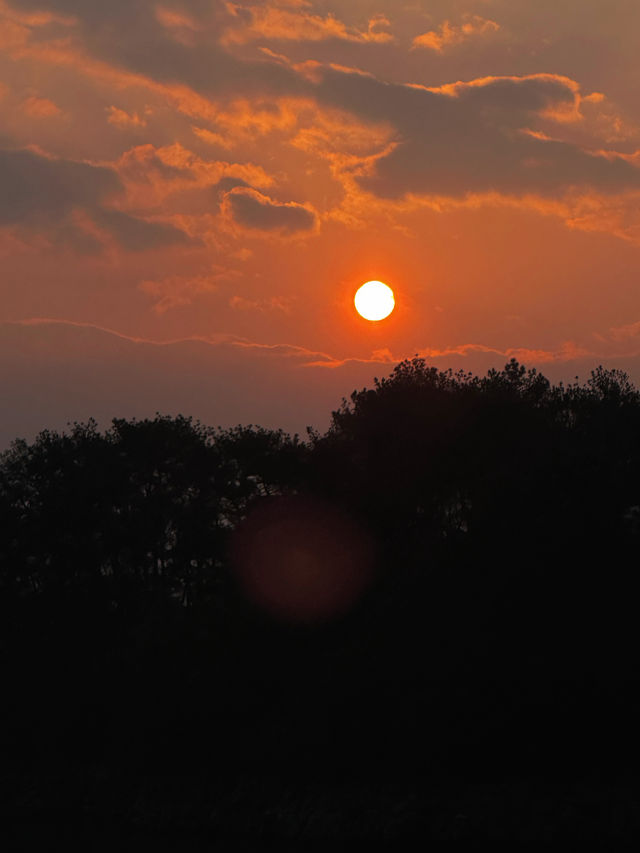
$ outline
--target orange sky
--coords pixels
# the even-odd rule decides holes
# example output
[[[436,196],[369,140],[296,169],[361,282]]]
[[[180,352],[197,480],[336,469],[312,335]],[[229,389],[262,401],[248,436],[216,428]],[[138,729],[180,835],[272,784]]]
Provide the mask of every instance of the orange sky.
[[[0,287],[0,389],[5,403],[0,442],[95,415],[105,427],[111,417],[183,412],[213,424],[256,423],[301,431],[308,423],[324,428],[342,396],[384,374],[400,359],[420,352],[437,366],[483,371],[514,356],[556,378],[586,377],[597,363],[626,369],[640,382],[640,63],[637,58],[638,0],[336,0],[332,3],[309,0],[0,0]],[[372,325],[356,316],[351,302],[357,286],[371,278],[387,281],[396,291],[397,310],[388,321]]]

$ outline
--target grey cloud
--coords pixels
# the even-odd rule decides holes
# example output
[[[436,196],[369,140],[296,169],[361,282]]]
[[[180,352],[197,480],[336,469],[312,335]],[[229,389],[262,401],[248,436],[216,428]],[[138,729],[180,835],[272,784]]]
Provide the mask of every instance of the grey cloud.
[[[458,97],[454,98],[442,92],[416,86],[387,83],[371,75],[326,67],[316,93],[322,99],[373,121],[390,121],[402,128],[427,131],[431,128],[457,130],[469,125],[469,117],[484,114],[489,118],[498,111],[511,125],[533,113],[560,103],[569,104],[574,101],[574,91],[562,78],[549,75],[517,78],[490,78],[483,84],[458,85]]]
[[[231,176],[224,176],[215,184],[210,185],[208,189],[208,193],[219,211],[223,208],[227,194],[232,190],[239,188],[245,188],[252,189],[248,183],[242,179]]]
[[[188,240],[184,233],[170,226],[146,222],[108,207],[108,201],[122,190],[118,177],[112,169],[65,160],[54,160],[27,150],[0,150],[0,225],[19,225],[50,230],[60,241],[73,244],[79,251],[96,251],[99,247],[98,242],[75,224],[72,215],[75,210],[81,209],[87,212],[91,219],[113,236],[120,244],[129,249],[143,249],[170,243],[182,243]]]
[[[202,34],[195,30],[191,43],[186,44],[176,41],[156,17],[157,3],[151,0],[27,0],[9,0],[19,10],[44,10],[75,16],[84,42],[94,56],[132,71],[144,74],[168,84],[175,82],[187,84],[201,94],[220,96],[227,92],[260,93],[303,90],[305,84],[294,71],[283,64],[264,59],[252,60],[236,58],[218,45],[216,38],[229,18],[226,3],[221,0],[183,0],[179,9],[191,14],[204,23]]]
[[[314,95],[321,103],[342,108],[369,121],[390,123],[396,128],[398,145],[394,151],[378,161],[376,173],[359,179],[362,187],[386,198],[400,198],[411,193],[456,196],[482,192],[561,194],[571,187],[590,187],[607,193],[638,187],[640,171],[626,160],[593,155],[572,144],[535,138],[523,133],[546,108],[571,107],[577,94],[568,80],[550,75],[489,79],[482,84],[458,87],[456,96],[411,86],[387,83],[376,78],[325,67],[320,84],[315,85],[284,62],[249,60],[231,55],[216,43],[214,21],[219,20],[218,34],[227,19],[223,0],[183,0],[178,7],[197,16],[199,21],[208,21],[209,31],[194,33],[192,44],[178,43],[155,18],[155,2],[147,0],[13,0],[20,9],[43,8],[78,16],[83,39],[90,51],[104,59],[162,81],[183,83],[208,96],[219,97],[238,91],[246,97],[262,94]],[[248,196],[232,201],[240,218],[296,219],[296,212],[269,214]],[[452,3],[440,3],[437,7],[444,15]],[[306,214],[298,212],[298,223]]]
[[[0,184],[2,191],[0,198],[0,223],[7,224],[42,220],[56,217],[66,217],[76,206],[94,208],[99,200],[118,191],[120,187],[118,179],[114,172],[108,169],[64,160],[52,160],[27,150],[0,151]]]
[[[183,232],[170,225],[144,221],[115,210],[103,210],[99,209],[94,212],[94,219],[103,227],[108,230],[122,247],[131,251],[141,251],[169,245],[189,244],[193,241]]]
[[[238,188],[226,194],[226,201],[230,208],[234,220],[243,227],[267,231],[275,231],[279,230],[291,233],[310,231],[315,227],[317,220],[315,213],[306,207],[292,202],[284,204],[274,201],[252,189]]]
[[[225,193],[235,188],[240,187],[249,188],[250,185],[242,179],[231,176],[225,176],[218,181],[214,186],[213,184],[211,188],[214,192],[221,193]]]
[[[359,179],[362,187],[386,198],[399,198],[410,193],[460,196],[470,192],[557,193],[572,187],[592,187],[605,193],[640,187],[640,170],[627,161],[589,153],[575,145],[536,137],[525,132],[542,111],[572,107],[576,96],[574,85],[563,78],[544,75],[521,78],[491,78],[475,85],[457,86],[457,95],[410,86],[384,83],[370,76],[328,69],[317,89],[320,99],[372,121],[391,123],[397,130],[397,148],[378,161],[375,174]]]

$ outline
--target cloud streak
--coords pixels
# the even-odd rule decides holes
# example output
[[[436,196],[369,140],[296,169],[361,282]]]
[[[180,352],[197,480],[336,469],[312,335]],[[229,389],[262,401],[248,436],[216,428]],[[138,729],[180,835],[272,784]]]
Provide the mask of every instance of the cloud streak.
[[[360,43],[387,43],[394,38],[389,31],[390,23],[385,15],[376,15],[368,21],[367,30],[362,30],[348,26],[331,12],[324,16],[312,13],[309,8],[313,5],[303,0],[280,0],[276,2],[271,1],[256,5],[243,5],[228,2],[227,7],[235,20],[223,37],[223,44],[244,44],[256,40],[311,42],[318,42],[332,39]]]
[[[501,28],[499,24],[492,20],[483,18],[477,15],[467,15],[461,24],[455,25],[446,19],[437,30],[428,31],[414,38],[413,43],[413,48],[423,48],[430,49],[439,53],[473,39],[485,38],[499,32]]]

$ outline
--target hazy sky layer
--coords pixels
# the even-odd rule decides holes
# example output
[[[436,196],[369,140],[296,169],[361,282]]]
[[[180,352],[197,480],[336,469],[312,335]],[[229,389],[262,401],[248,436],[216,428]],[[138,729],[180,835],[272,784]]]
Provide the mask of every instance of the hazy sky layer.
[[[585,377],[599,363],[626,369],[640,381],[640,67],[637,52],[640,6],[637,0],[334,0],[166,0],[0,0],[0,388],[4,403],[0,442],[79,419],[185,412],[213,424],[258,423],[301,431],[308,422],[323,428],[343,395],[389,372],[396,361],[419,353],[436,365],[482,371],[513,356],[555,378]],[[371,325],[356,315],[351,302],[357,286],[374,277],[394,287],[398,309],[387,322]]]

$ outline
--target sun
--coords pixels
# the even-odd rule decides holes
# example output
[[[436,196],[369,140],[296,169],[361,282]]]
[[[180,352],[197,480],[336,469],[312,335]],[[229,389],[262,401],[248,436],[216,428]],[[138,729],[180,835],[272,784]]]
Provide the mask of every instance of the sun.
[[[356,293],[354,301],[356,309],[361,316],[369,321],[376,322],[386,319],[393,311],[395,307],[395,299],[393,291],[389,286],[379,281],[369,281],[361,286]]]

